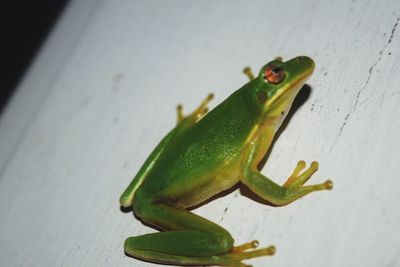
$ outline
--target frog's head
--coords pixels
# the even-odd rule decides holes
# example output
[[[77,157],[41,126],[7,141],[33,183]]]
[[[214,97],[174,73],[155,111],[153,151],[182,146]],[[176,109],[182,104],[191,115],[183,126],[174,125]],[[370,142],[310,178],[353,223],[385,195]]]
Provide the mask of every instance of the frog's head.
[[[284,117],[290,108],[295,97],[305,82],[311,75],[315,67],[315,63],[311,58],[304,56],[300,56],[284,62],[280,57],[268,63],[261,69],[257,79],[260,86],[256,96],[259,103],[262,106],[263,114],[269,117]]]

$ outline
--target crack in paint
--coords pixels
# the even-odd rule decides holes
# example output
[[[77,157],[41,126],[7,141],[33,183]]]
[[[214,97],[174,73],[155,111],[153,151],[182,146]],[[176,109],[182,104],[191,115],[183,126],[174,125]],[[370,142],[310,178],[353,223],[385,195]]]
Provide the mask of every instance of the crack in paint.
[[[223,215],[221,217],[220,222],[221,222],[223,221],[226,214],[229,208],[232,203],[232,201],[236,198],[237,198],[239,192],[235,192],[234,196],[224,210]]]
[[[381,61],[386,50],[388,46],[392,41],[394,37],[396,30],[397,26],[398,26],[400,21],[400,17],[398,17],[395,23],[392,28],[391,33],[388,40],[383,47],[378,53],[379,55],[377,59],[371,66],[368,71],[368,76],[362,87],[358,90],[354,103],[350,111],[347,113],[341,126],[336,137],[336,139],[332,146],[330,150],[332,150],[334,146],[335,146],[342,134],[347,124],[356,110],[360,102],[360,97],[362,93],[367,87],[374,72],[376,67]],[[365,103],[366,101],[362,102]]]

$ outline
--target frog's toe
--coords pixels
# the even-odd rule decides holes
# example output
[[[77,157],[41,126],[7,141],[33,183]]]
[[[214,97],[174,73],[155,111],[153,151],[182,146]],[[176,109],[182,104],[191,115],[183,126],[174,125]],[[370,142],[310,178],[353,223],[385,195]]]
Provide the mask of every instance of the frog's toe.
[[[236,253],[237,252],[242,252],[250,249],[254,249],[258,247],[259,245],[259,241],[257,240],[253,240],[253,241],[237,246],[232,249],[232,252]]]
[[[333,189],[333,182],[330,180],[328,180],[324,182],[323,185],[326,190],[330,190]]]
[[[211,101],[214,97],[214,94],[213,93],[209,93],[205,101],[207,103]]]
[[[179,106],[178,104],[176,108],[177,114],[177,120],[179,124],[184,118],[183,109],[183,107],[180,103]]]

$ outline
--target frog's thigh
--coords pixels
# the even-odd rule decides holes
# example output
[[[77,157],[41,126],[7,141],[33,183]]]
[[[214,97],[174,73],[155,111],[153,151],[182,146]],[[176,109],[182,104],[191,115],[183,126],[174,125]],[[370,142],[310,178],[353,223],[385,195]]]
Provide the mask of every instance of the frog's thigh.
[[[195,231],[168,231],[166,232],[154,233],[135,237],[131,237],[126,240],[124,245],[125,251],[127,254],[146,260],[155,262],[175,264],[213,264],[217,265],[219,263],[215,257],[221,251],[226,251],[225,247],[219,245],[220,241],[217,237],[210,233]]]
[[[166,232],[156,233],[133,237],[128,238],[125,243],[125,252],[131,255],[154,261],[165,262],[164,257],[170,257],[164,254],[179,256],[192,256],[203,257],[226,253],[232,249],[233,245],[233,239],[229,233],[221,227],[205,219],[186,210],[163,204],[146,204],[144,205],[136,204],[134,208],[137,215],[147,222],[166,230]],[[205,262],[196,262],[196,264],[205,264]],[[177,262],[174,263],[182,263],[181,261]]]

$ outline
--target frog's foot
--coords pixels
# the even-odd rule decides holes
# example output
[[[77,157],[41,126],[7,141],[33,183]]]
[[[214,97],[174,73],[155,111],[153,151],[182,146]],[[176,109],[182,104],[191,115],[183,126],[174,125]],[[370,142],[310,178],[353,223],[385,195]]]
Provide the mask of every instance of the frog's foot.
[[[243,72],[249,79],[251,81],[255,79],[255,77],[250,67],[249,68],[248,66],[244,68],[243,71]]]
[[[328,180],[323,183],[314,185],[304,186],[304,185],[318,169],[318,163],[314,161],[311,164],[309,168],[302,172],[306,168],[306,163],[302,160],[298,162],[298,163],[295,169],[292,174],[287,180],[284,184],[283,187],[290,189],[310,192],[314,191],[325,190],[330,190],[334,187],[332,181]]]
[[[182,105],[178,105],[177,108],[177,114],[178,124],[184,120],[187,119],[191,121],[193,123],[200,119],[202,117],[208,112],[208,108],[207,106],[209,102],[213,99],[214,96],[211,92],[201,103],[190,115],[186,116],[184,116],[183,111],[183,107]]]
[[[220,258],[231,264],[233,265],[231,266],[236,266],[251,267],[251,265],[247,265],[241,262],[244,260],[263,256],[271,256],[275,254],[276,249],[273,245],[268,247],[259,249],[255,249],[256,248],[257,248],[259,244],[257,240],[254,240],[254,241],[247,243],[244,244],[233,248],[231,253],[219,256],[219,258]],[[249,251],[245,251],[250,249],[254,249],[255,250]]]

